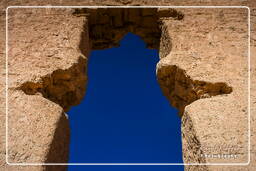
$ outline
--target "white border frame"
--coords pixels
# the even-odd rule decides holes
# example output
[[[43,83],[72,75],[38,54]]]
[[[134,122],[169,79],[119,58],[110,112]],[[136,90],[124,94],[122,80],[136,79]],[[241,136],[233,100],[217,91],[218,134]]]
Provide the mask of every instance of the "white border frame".
[[[250,156],[250,142],[251,132],[250,119],[251,115],[250,106],[250,67],[251,69],[250,63],[251,59],[249,58],[251,57],[250,52],[250,8],[247,6],[8,6],[6,9],[6,163],[9,165],[27,166],[46,165],[184,165],[182,166],[189,165],[212,165],[233,166],[233,165],[240,166],[244,166],[249,165],[251,157]],[[244,163],[12,163],[8,162],[8,107],[8,9],[10,9],[11,8],[246,8],[248,11],[248,66],[248,162]]]

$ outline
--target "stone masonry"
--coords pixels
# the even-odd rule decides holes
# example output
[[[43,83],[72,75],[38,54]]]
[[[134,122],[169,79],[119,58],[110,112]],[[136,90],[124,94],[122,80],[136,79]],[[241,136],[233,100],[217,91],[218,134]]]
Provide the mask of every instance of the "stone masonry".
[[[67,163],[70,132],[68,119],[65,114],[73,105],[78,105],[86,93],[87,75],[87,64],[91,50],[102,49],[118,46],[118,43],[126,33],[132,32],[140,36],[150,48],[159,50],[159,61],[156,68],[156,74],[163,93],[174,107],[178,108],[182,123],[183,162],[188,163],[223,163],[215,166],[203,165],[195,165],[185,166],[185,170],[190,171],[236,171],[243,170],[252,171],[256,170],[256,142],[255,133],[256,91],[253,85],[256,81],[255,72],[255,56],[256,48],[255,29],[256,3],[252,1],[201,1],[197,0],[189,1],[167,0],[152,1],[112,0],[104,1],[94,0],[85,2],[81,1],[60,0],[54,2],[50,0],[37,2],[30,0],[21,1],[17,0],[11,1],[4,0],[0,2],[0,81],[0,138],[0,170],[15,171],[66,170],[66,166],[47,166],[43,165],[35,166],[16,166],[12,163]],[[5,17],[7,7],[16,5],[69,5],[110,6],[129,5],[137,8],[8,8],[8,59],[6,63],[6,32]],[[158,7],[150,8],[142,8],[146,5],[158,6],[208,5],[233,5],[250,7],[230,8],[163,8]],[[251,68],[250,73],[251,85],[250,108],[248,108],[248,68],[248,19],[249,11],[251,19],[250,38]],[[248,163],[249,119],[251,127],[250,145],[250,163]],[[8,95],[6,91],[6,64],[8,64]],[[6,120],[6,105],[8,114],[8,135],[5,134]],[[223,166],[228,163],[244,163],[244,166],[240,165]],[[8,149],[6,150],[6,137],[8,141]],[[8,163],[6,163],[6,153],[8,153]],[[228,157],[220,154],[233,154]],[[9,99],[6,104],[6,95]],[[252,118],[249,118],[249,110]]]

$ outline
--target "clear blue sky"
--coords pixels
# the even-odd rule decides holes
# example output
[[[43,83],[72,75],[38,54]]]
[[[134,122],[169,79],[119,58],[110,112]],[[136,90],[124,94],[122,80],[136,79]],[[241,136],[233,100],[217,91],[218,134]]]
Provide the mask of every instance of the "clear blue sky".
[[[74,107],[68,112],[71,129],[71,138],[69,162],[72,163],[155,163],[182,163],[182,149],[181,144],[180,121],[176,110],[170,106],[168,100],[163,95],[156,79],[156,65],[159,59],[157,50],[146,49],[145,43],[136,35],[129,33],[120,41],[121,47],[92,51],[89,59],[88,74],[89,79],[85,96],[80,105]],[[75,171],[82,170],[91,171],[138,171],[158,171],[183,170],[183,166],[69,166],[68,171]]]

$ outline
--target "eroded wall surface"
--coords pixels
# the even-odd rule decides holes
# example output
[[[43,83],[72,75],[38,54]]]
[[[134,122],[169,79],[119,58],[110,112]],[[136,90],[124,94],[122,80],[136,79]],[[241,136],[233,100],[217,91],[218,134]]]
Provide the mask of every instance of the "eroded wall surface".
[[[170,52],[166,56],[161,58],[157,68],[158,77],[160,84],[163,88],[164,94],[170,99],[171,103],[182,111],[182,130],[183,158],[184,162],[189,163],[205,162],[210,163],[246,163],[248,160],[248,28],[247,26],[248,10],[245,8],[241,9],[182,9],[185,18],[181,21],[165,20],[166,32],[171,39],[172,44]],[[187,167],[187,170],[214,170],[217,168],[202,166],[200,167]],[[222,156],[218,157],[218,154],[237,154],[237,157],[228,157]],[[238,167],[233,167],[232,170],[238,169]],[[213,154],[217,156],[212,157]]]
[[[87,80],[86,69],[87,60],[89,49],[87,26],[87,21],[85,17],[76,17],[72,14],[73,10],[67,9],[9,9],[8,22],[8,50],[8,72],[8,114],[8,134],[7,138],[8,142],[8,163],[66,163],[68,159],[69,145],[69,135],[70,133],[68,120],[65,113],[71,105],[75,105],[79,103],[84,95]],[[65,170],[65,166],[55,166],[43,167],[39,166],[35,169],[40,170],[44,169],[49,170]],[[4,169],[16,169],[12,167]],[[30,170],[30,166],[24,169]],[[82,45],[83,50],[79,49]],[[21,166],[19,169],[23,170]]]
[[[248,118],[247,98],[248,88],[247,57],[248,53],[247,40],[247,8],[241,9],[178,9],[185,15],[181,21],[174,18],[162,18],[160,46],[160,60],[157,67],[158,79],[164,93],[173,105],[181,111],[182,119],[183,153],[184,162],[190,163],[197,162],[247,162]],[[86,77],[86,65],[90,47],[86,15],[74,15],[74,11],[69,9],[43,9],[37,10],[9,9],[9,57],[8,64],[9,68],[8,97],[8,110],[10,114],[8,118],[9,162],[63,162],[67,161],[69,132],[68,121],[64,113],[72,105],[77,105],[85,93]],[[1,86],[1,106],[0,114],[1,120],[0,133],[1,137],[0,148],[0,169],[5,170],[65,170],[64,166],[53,166],[49,167],[37,166],[8,166],[5,162],[5,109],[5,24],[5,8],[9,5],[127,5],[246,5],[251,7],[251,36],[251,81],[255,84],[255,35],[255,15],[254,4],[250,1],[236,2],[238,1],[219,2],[214,4],[210,1],[203,3],[195,1],[157,1],[127,1],[95,1],[86,3],[66,1],[55,2],[47,1],[40,2],[24,1],[0,2],[1,8],[0,26]],[[251,104],[251,163],[247,166],[186,166],[186,170],[255,170],[255,111],[255,91],[252,85]],[[238,158],[222,159],[207,157],[208,154],[218,153],[218,150],[230,152],[230,146],[238,154]]]

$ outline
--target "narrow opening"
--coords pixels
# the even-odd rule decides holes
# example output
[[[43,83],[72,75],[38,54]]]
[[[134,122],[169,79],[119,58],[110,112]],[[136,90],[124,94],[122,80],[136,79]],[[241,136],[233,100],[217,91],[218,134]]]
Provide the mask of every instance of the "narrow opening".
[[[176,109],[171,106],[159,87],[156,76],[156,65],[159,60],[158,54],[158,50],[151,49],[147,49],[145,44],[141,38],[129,32],[120,42],[120,47],[103,50],[95,50],[90,54],[88,69],[88,82],[86,94],[80,105],[74,107],[68,112],[71,130],[71,138],[69,158],[69,163],[182,163],[182,154],[180,120]],[[74,167],[69,166],[69,170],[73,170]]]

